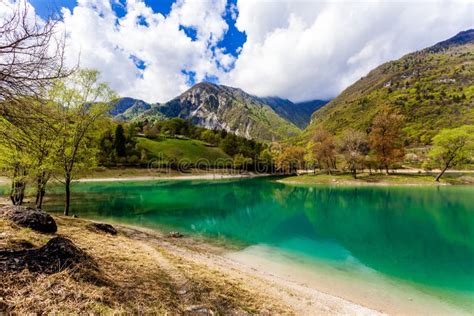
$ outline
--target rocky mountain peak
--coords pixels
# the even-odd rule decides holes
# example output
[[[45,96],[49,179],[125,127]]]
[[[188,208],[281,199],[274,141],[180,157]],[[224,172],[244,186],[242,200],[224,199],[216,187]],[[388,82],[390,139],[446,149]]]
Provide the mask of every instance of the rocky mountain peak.
[[[474,43],[474,29],[470,29],[465,31],[460,32],[454,36],[444,41],[440,42],[429,48],[428,47],[428,51],[433,52],[438,52],[453,46],[458,46],[467,44],[472,43]]]

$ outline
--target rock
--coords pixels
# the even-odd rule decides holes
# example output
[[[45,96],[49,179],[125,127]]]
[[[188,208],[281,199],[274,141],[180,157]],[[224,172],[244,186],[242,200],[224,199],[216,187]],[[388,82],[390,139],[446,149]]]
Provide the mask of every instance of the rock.
[[[173,231],[169,233],[168,236],[168,237],[173,238],[181,238],[185,236],[179,232],[175,231]]]
[[[87,225],[87,228],[90,230],[97,232],[97,231],[107,233],[107,234],[116,235],[117,233],[117,231],[112,225],[104,223],[92,223]]]
[[[94,270],[98,270],[97,265],[89,255],[79,248],[69,239],[62,237],[54,237],[45,245],[40,248],[16,251],[4,250],[0,251],[0,273],[15,272],[19,272],[27,268],[31,272],[36,272],[50,274],[57,273],[69,268],[74,268],[80,266]]]
[[[210,309],[204,306],[190,306],[185,309],[185,313],[189,313],[193,315],[214,315],[214,312]]]
[[[75,214],[74,215],[73,213],[72,218],[76,218],[75,219],[80,217]]]
[[[180,295],[184,295],[188,293],[189,292],[185,289],[181,289],[177,291],[177,294]]]
[[[55,233],[57,230],[57,226],[55,220],[47,213],[39,209],[23,206],[14,206],[4,206],[0,208],[0,217],[8,219],[20,226],[26,227],[40,232],[47,233]]]

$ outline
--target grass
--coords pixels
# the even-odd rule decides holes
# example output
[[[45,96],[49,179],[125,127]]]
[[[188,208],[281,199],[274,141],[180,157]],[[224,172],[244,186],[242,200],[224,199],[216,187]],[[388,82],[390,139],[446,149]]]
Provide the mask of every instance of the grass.
[[[231,277],[215,268],[190,259],[195,251],[201,253],[205,250],[191,250],[198,245],[190,239],[171,239],[156,232],[143,231],[115,225],[119,233],[115,236],[90,231],[86,227],[90,222],[86,220],[61,217],[54,217],[59,228],[57,234],[67,238],[91,256],[99,267],[99,277],[88,277],[87,271],[72,271],[67,269],[59,273],[49,275],[34,273],[25,270],[19,273],[0,273],[0,314],[6,310],[14,314],[155,314],[191,314],[196,310],[222,314],[228,313],[243,314],[247,312],[261,313],[263,306],[279,314],[286,314],[290,313],[288,308],[247,286],[242,280]],[[43,234],[17,226],[11,222],[0,219],[0,249],[19,249],[42,246],[55,235]],[[180,255],[183,251],[188,253],[188,257]]]
[[[305,175],[287,177],[279,181],[284,183],[293,184],[321,184],[344,185],[436,185],[459,184],[474,184],[474,175],[454,174],[445,174],[442,178],[439,183],[434,181],[435,176],[430,174],[402,174],[400,173],[387,175],[379,173],[375,174],[363,173],[358,174],[356,179],[349,173],[329,175],[327,174]]]
[[[201,141],[188,139],[166,138],[162,140],[155,140],[139,137],[137,139],[139,148],[144,149],[147,153],[149,158],[161,159],[166,161],[173,160],[178,161],[184,159],[194,164],[203,158],[211,163],[215,163],[217,159],[229,159],[230,157],[221,149],[217,147],[213,147]]]

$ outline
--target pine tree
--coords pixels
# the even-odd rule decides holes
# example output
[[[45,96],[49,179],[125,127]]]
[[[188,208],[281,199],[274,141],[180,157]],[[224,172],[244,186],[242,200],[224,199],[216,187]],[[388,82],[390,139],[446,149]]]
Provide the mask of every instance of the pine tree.
[[[123,127],[120,123],[116,128],[115,131],[114,146],[116,153],[118,157],[125,157],[126,155],[126,140]]]

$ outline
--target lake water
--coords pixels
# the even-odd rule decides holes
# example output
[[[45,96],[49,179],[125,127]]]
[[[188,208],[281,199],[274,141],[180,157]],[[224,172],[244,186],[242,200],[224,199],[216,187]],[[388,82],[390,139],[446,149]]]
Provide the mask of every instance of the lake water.
[[[180,231],[235,243],[240,247],[243,258],[262,257],[270,267],[275,262],[288,266],[301,266],[301,271],[319,271],[321,276],[334,273],[367,284],[401,284],[400,292],[411,289],[457,306],[469,313],[474,309],[474,187],[369,187],[293,186],[279,183],[272,179],[201,181],[126,182],[120,183],[75,183],[71,212],[85,218],[102,219],[148,227]],[[46,210],[61,211],[60,201],[53,199],[47,203]],[[383,287],[373,287],[373,293],[379,289]]]

